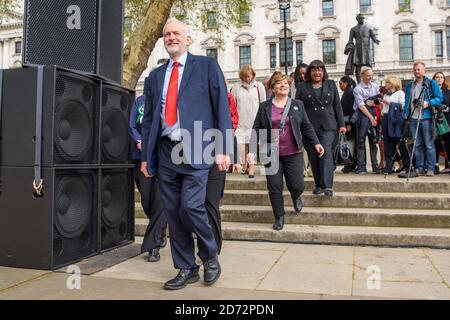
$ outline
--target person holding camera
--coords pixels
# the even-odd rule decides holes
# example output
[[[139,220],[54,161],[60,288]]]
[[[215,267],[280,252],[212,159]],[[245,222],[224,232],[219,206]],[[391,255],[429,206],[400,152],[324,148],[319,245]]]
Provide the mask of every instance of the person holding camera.
[[[450,111],[449,113],[450,105],[450,91],[446,82],[444,72],[437,72],[433,77],[440,87],[443,95],[442,110],[437,112],[437,120],[436,118],[438,124],[444,121],[443,116],[449,125],[450,123]],[[445,167],[444,171],[440,172],[439,171],[436,173],[450,173],[448,158],[450,155],[450,132],[441,135],[438,131],[438,135],[435,141],[436,153],[436,158],[437,168],[439,168],[439,151],[444,151],[446,155],[445,158]]]
[[[434,131],[432,118],[433,114],[431,108],[435,108],[439,106],[443,99],[442,93],[436,81],[432,80],[425,76],[426,70],[426,65],[422,62],[416,62],[413,66],[415,80],[410,84],[406,88],[405,108],[404,113],[410,136],[414,139],[413,150],[414,148],[415,171],[411,172],[409,171],[403,175],[399,175],[399,177],[416,177],[420,175],[434,176],[434,171],[436,156],[434,141]]]
[[[380,137],[376,130],[378,126],[379,117],[377,117],[377,105],[380,101],[380,93],[379,86],[374,82],[372,82],[373,74],[373,70],[369,67],[361,67],[361,81],[354,90],[355,102],[353,107],[356,112],[352,118],[352,122],[356,123],[357,133],[357,168],[355,172],[357,174],[364,174],[367,172],[366,163],[365,141],[367,136],[370,134],[373,138],[369,138],[370,154],[372,165],[372,172],[379,175],[380,171],[378,167],[377,152],[378,150],[377,143]]]
[[[304,190],[304,176],[298,172],[303,172],[303,157],[301,151],[304,137],[309,144],[313,145],[318,157],[322,157],[325,151],[316,135],[313,127],[309,120],[302,102],[289,98],[290,85],[292,78],[279,72],[275,72],[268,83],[274,94],[274,98],[261,103],[254,122],[250,146],[256,146],[259,142],[260,148],[260,154],[266,154],[271,161],[265,164],[266,170],[266,177],[270,200],[275,218],[273,230],[283,230],[285,212],[283,194],[283,176],[285,177],[287,186],[292,198],[295,212],[300,213],[303,207],[301,196]],[[251,152],[247,156],[248,163],[254,163],[256,158],[255,154]],[[277,135],[273,133],[274,129],[279,131]],[[265,140],[263,134],[267,133]]]
[[[397,144],[399,145],[400,154],[403,160],[408,154],[406,147],[401,141],[399,142],[403,135],[401,130],[395,130],[396,116],[400,116],[401,120],[402,120],[405,101],[405,94],[401,89],[401,82],[396,76],[391,76],[386,79],[385,86],[386,91],[382,100],[382,125],[384,148],[384,153],[385,163],[384,174],[392,174],[393,160],[393,156],[396,152]],[[402,124],[400,123],[400,129]]]

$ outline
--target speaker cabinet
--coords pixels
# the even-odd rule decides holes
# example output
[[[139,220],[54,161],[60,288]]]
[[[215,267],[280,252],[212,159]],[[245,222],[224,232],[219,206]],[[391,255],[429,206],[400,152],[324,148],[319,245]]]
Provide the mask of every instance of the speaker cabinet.
[[[100,82],[96,79],[52,66],[48,66],[44,68],[43,87],[42,148],[42,166],[59,166],[94,165],[99,164],[99,124]],[[2,123],[0,133],[0,165],[5,166],[23,167],[34,165],[36,125],[37,73],[37,67],[4,70],[3,77]]]
[[[1,167],[0,172],[2,180],[0,190],[0,265],[5,266],[53,270],[96,254],[98,250],[98,195],[99,169],[86,170],[82,169],[77,170],[69,169],[46,168],[41,172],[46,186],[41,197],[36,197],[31,183],[34,173],[33,168]]]
[[[118,83],[122,82],[123,29],[124,13],[124,0],[25,0],[24,29],[24,41],[23,60],[24,64],[57,65],[67,68],[99,74]]]
[[[34,178],[36,121],[36,102],[38,98],[38,67],[3,70],[3,82],[0,136],[0,266],[53,270],[97,254],[129,243],[134,240],[134,165],[130,159],[130,139],[128,125],[129,114],[134,98],[134,92],[113,83],[54,66],[46,66],[43,71],[42,90],[42,153],[41,170],[44,183],[43,194],[37,197],[32,186]]]
[[[102,90],[102,99],[101,114],[102,120],[101,129],[102,141],[101,145],[102,155],[102,164],[121,164],[132,163],[130,154],[131,150],[130,146],[129,125],[129,117],[134,98],[134,93],[127,89],[111,83],[103,83]]]
[[[101,197],[101,250],[107,250],[122,245],[134,240],[134,180],[133,169],[129,168],[120,169],[116,168],[114,169],[102,169],[100,197]]]

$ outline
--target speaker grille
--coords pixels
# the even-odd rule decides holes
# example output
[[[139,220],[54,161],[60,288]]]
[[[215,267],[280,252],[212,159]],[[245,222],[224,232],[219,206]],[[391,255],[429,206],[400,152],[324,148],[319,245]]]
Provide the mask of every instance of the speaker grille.
[[[127,163],[130,161],[129,156],[130,151],[128,122],[131,105],[131,96],[129,91],[120,89],[119,87],[115,88],[109,86],[105,86],[102,93],[102,163]]]
[[[97,6],[97,1],[93,0],[27,0],[27,9],[24,51],[24,63],[51,65],[59,65],[68,68],[90,72],[96,72],[96,62]],[[79,27],[73,28],[79,20]]]
[[[97,179],[97,171],[87,171],[57,170],[55,181],[54,202],[54,225],[53,254],[55,267],[63,265],[86,257],[95,252],[97,247],[96,243],[97,235],[97,194],[96,186],[98,186]]]
[[[102,175],[101,199],[102,217],[101,233],[102,243],[102,249],[108,249],[117,246],[126,242],[132,238],[132,233],[133,205],[132,193],[133,185],[130,170],[106,170]]]
[[[54,139],[55,149],[54,164],[81,163],[90,164],[97,163],[98,159],[96,144],[98,140],[98,132],[96,122],[98,117],[95,106],[97,101],[98,93],[98,88],[95,84],[70,75],[65,73],[61,73],[57,75],[55,91],[56,98]]]
[[[71,176],[64,176],[57,182],[55,193],[55,222],[58,230],[61,235],[67,238],[73,238],[79,236],[89,222],[90,214],[93,208],[93,202],[91,198],[93,192],[91,183],[85,177]]]

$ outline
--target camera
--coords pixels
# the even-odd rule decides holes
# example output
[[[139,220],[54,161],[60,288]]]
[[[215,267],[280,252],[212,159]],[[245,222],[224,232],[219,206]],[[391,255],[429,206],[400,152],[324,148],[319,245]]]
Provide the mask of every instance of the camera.
[[[365,105],[367,105],[367,102],[370,100],[374,102],[376,106],[377,105],[380,105],[382,100],[382,95],[380,94],[376,94],[378,95],[372,96],[368,98],[364,101]]]
[[[435,108],[439,111],[437,112],[448,113],[450,108],[449,107],[449,106],[442,104],[441,104]]]
[[[444,121],[444,117],[445,117],[444,113],[448,113],[449,111],[449,106],[447,106],[442,104],[436,107],[437,111],[436,116],[436,121],[438,124],[442,124]]]
[[[374,127],[369,128],[368,134],[369,138],[372,142],[374,144],[378,144],[382,141],[382,137],[380,131],[380,127],[378,126]]]

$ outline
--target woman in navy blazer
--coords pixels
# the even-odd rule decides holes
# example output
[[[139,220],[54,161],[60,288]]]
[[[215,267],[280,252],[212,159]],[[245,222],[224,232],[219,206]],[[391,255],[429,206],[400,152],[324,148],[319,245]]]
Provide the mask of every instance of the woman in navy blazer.
[[[346,131],[344,118],[337,87],[333,80],[329,80],[324,63],[319,60],[315,60],[310,63],[307,69],[304,82],[302,82],[296,94],[296,98],[304,102],[305,109],[319,139],[325,150],[325,154],[323,158],[317,157],[313,145],[306,145],[306,149],[308,153],[314,177],[315,186],[312,194],[321,194],[322,192],[327,196],[333,196],[332,190],[335,166],[333,156],[333,146],[336,139],[336,135],[338,130],[344,134]]]

